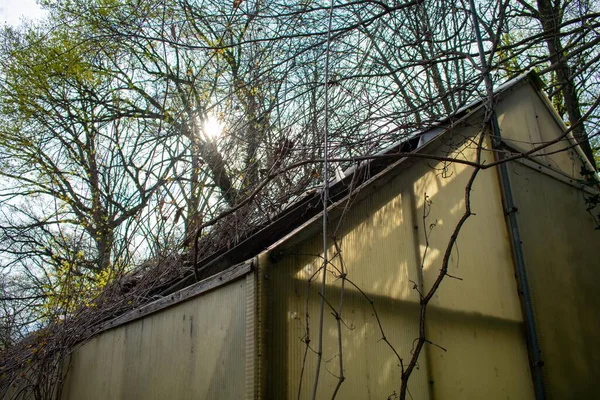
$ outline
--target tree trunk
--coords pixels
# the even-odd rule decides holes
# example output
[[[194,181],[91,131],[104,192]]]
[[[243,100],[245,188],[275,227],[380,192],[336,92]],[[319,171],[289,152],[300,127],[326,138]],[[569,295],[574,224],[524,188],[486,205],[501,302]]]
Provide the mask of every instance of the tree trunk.
[[[543,29],[548,50],[551,67],[556,72],[557,82],[560,88],[560,94],[563,98],[568,117],[571,124],[578,123],[582,118],[581,110],[574,80],[571,74],[571,69],[566,58],[564,56],[564,50],[561,42],[560,33],[561,35],[560,25],[562,21],[562,11],[560,7],[560,0],[554,3],[550,0],[537,0],[538,10],[538,16]],[[573,135],[581,147],[584,153],[595,168],[594,155],[587,136],[583,123],[579,123],[573,130]]]

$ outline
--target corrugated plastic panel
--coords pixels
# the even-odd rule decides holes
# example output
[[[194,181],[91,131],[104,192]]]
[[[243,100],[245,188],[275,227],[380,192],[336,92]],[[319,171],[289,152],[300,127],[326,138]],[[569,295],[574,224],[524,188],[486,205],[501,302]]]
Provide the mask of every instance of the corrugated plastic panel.
[[[521,322],[522,318],[516,288],[511,254],[495,171],[486,171],[481,173],[473,189],[472,206],[476,214],[467,222],[453,251],[449,273],[461,279],[446,278],[432,302],[426,328],[428,337],[435,345],[426,345],[408,386],[413,399],[440,398],[476,398],[475,393],[484,393],[491,398],[531,398],[533,394]],[[453,228],[463,212],[465,185],[473,168],[458,163],[450,166],[422,160],[390,180],[384,180],[365,188],[366,196],[350,204],[337,233],[337,221],[332,221],[330,235],[334,232],[340,244],[348,276],[374,303],[386,336],[407,364],[418,332],[419,297],[415,287],[424,284],[427,291],[439,271],[443,255]],[[321,234],[298,243],[282,244],[260,258],[262,277],[266,282],[268,367],[266,390],[266,398],[311,398],[315,372],[319,317],[319,278],[308,287],[307,280],[322,266]],[[376,318],[367,299],[347,282],[344,294],[342,338],[345,381],[342,385],[338,397],[346,399],[392,399],[399,393],[401,369],[393,353],[381,339]],[[338,381],[339,369],[338,330],[332,308],[338,308],[341,291],[341,279],[330,272],[327,281],[323,364],[317,398],[330,398]],[[458,154],[468,160],[474,157],[468,137],[476,133],[475,128],[462,128],[447,136],[438,150],[440,155],[448,156],[450,149],[464,142]],[[425,195],[432,204],[424,227],[422,220]],[[425,253],[425,229],[429,232],[429,245],[422,270],[421,260]],[[310,349],[306,350],[307,323],[309,328]],[[334,253],[332,244],[329,250],[331,257]],[[339,259],[332,263],[340,268]]]
[[[497,112],[503,141],[512,147],[524,151],[530,151],[533,147],[552,140],[563,134],[563,130],[549,110],[544,98],[529,85],[518,85],[508,90],[510,95],[502,97],[497,106]],[[538,152],[545,155],[536,155],[535,160],[574,178],[581,179],[579,156],[569,140],[565,139]]]
[[[600,319],[597,314],[600,307],[599,283],[600,275],[598,252],[600,245],[600,234],[593,216],[600,212],[600,206],[588,213],[585,198],[590,196],[578,189],[532,169],[519,163],[513,163],[510,167],[515,201],[518,208],[518,216],[529,283],[532,295],[536,323],[544,364],[546,391],[548,399],[583,399],[600,398],[600,388],[597,381],[600,374]]]
[[[512,321],[486,317],[480,314],[456,312],[446,310],[432,309],[427,325],[429,340],[444,347],[446,351],[432,346],[430,352],[431,380],[435,399],[533,399],[534,395],[526,345],[524,339],[522,324]]]
[[[455,311],[459,311],[513,321],[523,321],[515,281],[511,247],[503,211],[497,174],[494,169],[481,171],[475,181],[471,195],[471,209],[474,214],[465,223],[450,257],[448,273],[455,278],[447,277],[432,300],[432,306]],[[415,213],[420,219],[417,240],[420,254],[424,254],[427,246],[424,231],[428,231],[429,244],[423,270],[426,289],[430,288],[438,275],[447,246],[457,223],[465,211],[465,188],[474,168],[463,164],[439,165],[436,171],[424,162],[409,171],[415,200]],[[473,142],[468,142],[455,156],[475,161],[476,155]],[[425,192],[431,203],[425,228],[422,219]],[[482,161],[488,163],[494,161],[490,152],[484,151]],[[461,130],[462,134],[477,134],[477,127]]]
[[[257,398],[256,392],[258,387],[256,377],[257,379],[256,368],[257,363],[256,346],[257,342],[256,331],[257,307],[256,277],[255,273],[249,273],[246,277],[246,343],[245,366],[245,400],[253,400]]]
[[[243,398],[245,394],[246,330],[246,280],[242,278],[147,317],[107,331],[97,336],[76,350],[72,357],[70,369],[63,393],[63,399],[225,399]]]
[[[430,347],[431,380],[435,399],[522,398],[533,398],[533,390],[528,363],[528,357],[522,329],[522,316],[515,280],[511,246],[506,226],[496,170],[480,171],[473,186],[470,199],[473,215],[467,220],[451,253],[447,275],[432,300],[427,329],[428,338],[446,351],[434,346]],[[421,216],[421,228],[415,237],[422,255],[428,244],[424,233],[427,228],[429,245],[423,265],[425,290],[429,289],[438,276],[442,261],[455,226],[465,211],[465,188],[473,170],[469,165],[453,163],[436,172],[426,165],[411,169],[417,215]],[[476,154],[472,142],[468,142],[457,154],[467,160],[476,160]],[[420,193],[427,193],[430,203],[426,226],[422,222],[424,198]],[[493,162],[492,155],[484,150],[482,162]],[[461,130],[463,134],[476,134],[478,127]]]
[[[269,357],[267,385],[267,398],[278,399],[311,399],[317,357],[315,353],[317,347],[320,298],[318,292],[319,283],[307,284],[308,270],[298,271],[297,266],[303,264],[301,256],[289,257],[269,269],[267,278],[270,284],[269,320],[267,342]],[[394,354],[381,339],[376,318],[367,300],[355,290],[346,289],[344,294],[342,336],[345,380],[337,397],[343,399],[382,399],[393,398],[399,392],[401,370]],[[378,316],[384,328],[386,336],[399,352],[407,355],[410,350],[413,339],[417,334],[417,309],[414,302],[403,302],[386,297],[369,295],[374,301]],[[331,398],[339,375],[338,331],[335,319],[328,308],[325,313],[323,366],[321,370],[318,399]],[[416,371],[410,390],[416,398],[427,398],[426,367],[424,364],[420,371]],[[340,285],[331,283],[325,297],[337,308],[340,294]],[[306,349],[307,305],[309,317],[308,321],[310,349]]]

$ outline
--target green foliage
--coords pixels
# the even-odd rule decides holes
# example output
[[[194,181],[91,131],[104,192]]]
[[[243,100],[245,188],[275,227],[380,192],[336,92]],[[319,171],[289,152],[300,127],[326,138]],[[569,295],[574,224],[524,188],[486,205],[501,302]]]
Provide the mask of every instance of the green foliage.
[[[29,27],[21,31],[7,30],[4,36],[3,73],[0,78],[0,101],[2,124],[0,128],[1,165],[0,174],[5,186],[0,192],[0,207],[13,211],[1,222],[5,228],[0,235],[0,249],[7,263],[17,263],[37,282],[39,301],[33,307],[40,316],[52,319],[56,315],[67,315],[95,296],[115,273],[116,263],[121,263],[113,248],[115,229],[126,219],[122,216],[148,199],[133,195],[123,177],[126,172],[113,166],[118,157],[125,158],[124,151],[114,146],[115,139],[107,136],[107,124],[120,118],[111,114],[112,102],[119,98],[102,99],[112,83],[108,71],[99,69],[91,52],[97,47],[97,43],[83,41],[66,29],[56,27],[50,31]],[[130,193],[131,203],[119,200]],[[109,176],[116,181],[102,183]]]
[[[515,38],[508,33],[505,33],[502,37],[500,41],[500,48],[497,53],[499,68],[503,71],[503,76],[507,79],[511,79],[517,76],[522,73],[523,69],[519,64],[518,58],[511,47],[516,41]]]
[[[43,285],[43,292],[46,300],[38,306],[38,313],[48,320],[57,321],[73,313],[78,309],[82,307],[96,307],[93,302],[96,297],[111,280],[113,272],[109,269],[101,270],[97,272],[80,268],[78,262],[84,260],[84,254],[81,252],[75,255],[76,259],[70,261],[64,260],[59,263],[49,274],[49,281]]]

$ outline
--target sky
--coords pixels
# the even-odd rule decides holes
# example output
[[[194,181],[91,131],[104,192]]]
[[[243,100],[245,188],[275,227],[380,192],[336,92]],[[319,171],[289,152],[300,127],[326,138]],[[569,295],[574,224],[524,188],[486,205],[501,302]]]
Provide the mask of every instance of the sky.
[[[0,26],[4,26],[6,24],[16,26],[20,23],[22,18],[24,17],[28,19],[38,19],[43,17],[45,12],[41,8],[36,2],[36,0],[0,0]]]

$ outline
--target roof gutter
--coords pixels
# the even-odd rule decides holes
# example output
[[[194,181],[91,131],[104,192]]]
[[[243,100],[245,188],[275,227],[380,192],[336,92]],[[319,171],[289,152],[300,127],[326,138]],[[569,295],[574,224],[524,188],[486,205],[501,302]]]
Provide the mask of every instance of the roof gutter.
[[[499,162],[498,167],[501,193],[505,216],[513,252],[518,292],[521,302],[531,371],[536,400],[545,400],[545,394],[542,368],[544,364],[541,353],[534,316],[534,312],[528,280],[522,243],[519,230],[518,220],[516,214],[518,210],[514,201],[507,162],[501,162],[506,158],[503,151],[495,151],[496,158]],[[493,110],[491,119],[492,131],[492,146],[494,150],[501,150],[501,135],[496,112]]]

